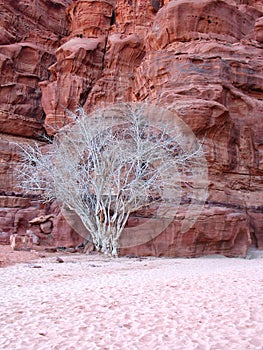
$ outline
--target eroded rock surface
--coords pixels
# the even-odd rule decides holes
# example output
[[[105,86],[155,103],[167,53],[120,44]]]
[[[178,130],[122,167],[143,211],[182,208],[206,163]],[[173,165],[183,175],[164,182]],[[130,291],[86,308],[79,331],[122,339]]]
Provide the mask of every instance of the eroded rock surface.
[[[50,73],[48,68],[56,62],[55,50],[61,45],[61,39],[68,34],[68,22],[66,10],[72,1],[67,0],[40,0],[33,2],[28,0],[20,1],[7,0],[1,1],[0,12],[0,68],[1,72],[0,79],[0,243],[9,244],[9,238],[11,234],[25,235],[30,225],[29,221],[34,218],[49,211],[49,207],[44,205],[36,198],[26,197],[16,185],[16,174],[14,170],[19,158],[19,144],[33,144],[35,139],[41,140],[46,132],[44,128],[45,113],[41,101],[42,94],[39,82],[49,79]],[[69,226],[67,231],[59,234],[64,244],[69,233],[73,231]],[[50,240],[50,244],[61,241],[55,233]]]
[[[263,248],[263,122],[263,6],[261,1],[169,0],[160,1],[132,0],[71,1],[39,0],[36,7],[28,1],[8,1],[2,6],[0,14],[0,24],[2,28],[0,36],[1,88],[0,93],[1,145],[1,190],[5,199],[1,211],[0,232],[14,233],[23,232],[28,224],[19,224],[18,213],[23,210],[25,221],[38,216],[41,209],[43,215],[49,214],[53,207],[40,209],[38,202],[30,201],[27,205],[13,204],[15,194],[7,195],[14,188],[13,165],[18,158],[6,134],[19,136],[21,143],[23,137],[38,138],[46,132],[52,135],[60,128],[71,121],[65,109],[73,110],[79,105],[89,112],[110,102],[143,101],[168,108],[185,121],[202,141],[207,155],[209,179],[209,193],[206,204],[200,217],[192,228],[182,236],[180,232],[180,217],[186,209],[183,205],[179,215],[164,232],[144,244],[122,250],[122,254],[146,255],[195,256],[206,254],[220,253],[230,256],[245,256],[250,244]],[[68,228],[56,208],[52,229],[56,239],[68,244],[77,242],[75,233]],[[145,218],[135,215],[129,222],[139,226]]]

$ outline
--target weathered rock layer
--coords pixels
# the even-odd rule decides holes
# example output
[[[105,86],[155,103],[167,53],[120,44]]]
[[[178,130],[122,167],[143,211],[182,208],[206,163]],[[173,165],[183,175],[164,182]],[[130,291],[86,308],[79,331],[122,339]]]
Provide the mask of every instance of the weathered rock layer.
[[[159,1],[131,0],[103,0],[99,1],[83,0],[39,0],[35,2],[6,0],[0,13],[0,60],[1,64],[0,117],[1,193],[0,231],[5,242],[11,233],[27,232],[33,217],[50,213],[53,207],[44,206],[37,201],[18,197],[19,191],[15,186],[13,170],[18,158],[17,151],[12,142],[14,136],[17,143],[40,139],[46,132],[51,135],[70,121],[65,109],[73,110],[79,105],[88,111],[111,102],[142,101],[168,108],[185,121],[203,142],[207,157],[209,178],[209,194],[203,212],[193,227],[185,234],[180,234],[180,223],[187,208],[183,204],[178,215],[165,231],[143,244],[122,249],[121,253],[139,255],[198,256],[203,254],[220,253],[230,256],[244,256],[251,243],[263,249],[263,80],[263,7],[260,1],[170,0]],[[54,241],[69,245],[77,242],[73,231],[59,216],[50,233]],[[139,226],[146,219],[136,214],[128,224]]]

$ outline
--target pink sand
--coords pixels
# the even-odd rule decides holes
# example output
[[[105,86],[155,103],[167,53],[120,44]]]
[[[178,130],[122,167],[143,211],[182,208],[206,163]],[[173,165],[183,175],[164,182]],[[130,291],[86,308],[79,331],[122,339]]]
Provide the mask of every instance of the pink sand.
[[[68,255],[63,257],[64,263],[56,263],[56,257],[43,259],[33,263],[23,263],[0,269],[0,349],[20,350],[76,350],[96,350],[193,350],[263,350],[263,259],[258,258],[253,260],[223,258],[175,259],[158,259],[154,258],[142,259],[109,259],[102,256]]]

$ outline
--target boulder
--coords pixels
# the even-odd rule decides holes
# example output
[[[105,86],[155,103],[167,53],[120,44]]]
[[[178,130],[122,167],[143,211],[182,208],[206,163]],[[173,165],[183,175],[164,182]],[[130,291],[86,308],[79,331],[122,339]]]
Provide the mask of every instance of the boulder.
[[[33,237],[30,235],[24,235],[12,234],[10,237],[10,244],[13,250],[31,250],[33,246]]]
[[[256,20],[255,25],[255,38],[258,42],[263,43],[263,17],[260,17],[260,18]]]

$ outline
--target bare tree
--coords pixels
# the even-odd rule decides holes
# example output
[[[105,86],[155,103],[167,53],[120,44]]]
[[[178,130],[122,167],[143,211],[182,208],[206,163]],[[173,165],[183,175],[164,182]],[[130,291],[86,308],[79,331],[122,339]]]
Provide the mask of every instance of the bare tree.
[[[164,200],[176,200],[168,194],[175,196],[176,191],[180,191],[182,182],[187,186],[190,176],[194,175],[194,169],[198,167],[203,155],[202,148],[198,142],[183,148],[184,142],[188,142],[187,136],[183,135],[177,125],[171,125],[171,120],[165,127],[162,117],[157,124],[158,116],[152,121],[149,114],[154,113],[146,104],[128,104],[114,105],[109,108],[100,110],[89,116],[81,109],[72,115],[75,119],[75,124],[62,129],[55,137],[51,145],[43,148],[35,147],[23,149],[23,161],[19,171],[21,186],[28,191],[37,191],[48,201],[56,199],[62,205],[72,210],[78,215],[89,232],[97,250],[118,257],[119,240],[124,228],[131,213],[145,207]]]

